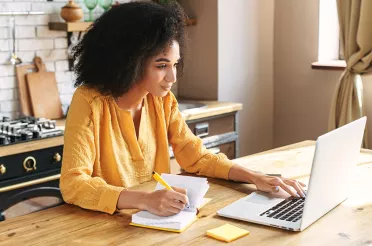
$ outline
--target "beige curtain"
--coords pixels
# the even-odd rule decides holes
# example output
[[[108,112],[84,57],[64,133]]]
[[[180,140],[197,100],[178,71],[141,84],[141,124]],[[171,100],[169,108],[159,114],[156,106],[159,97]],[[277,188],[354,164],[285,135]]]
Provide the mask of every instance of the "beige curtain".
[[[344,56],[347,67],[341,76],[336,88],[332,103],[329,121],[329,130],[335,129],[365,115],[365,108],[363,96],[363,86],[360,75],[365,73],[372,72],[372,0],[337,0],[338,16],[339,17],[341,46],[344,52]],[[367,128],[363,140],[363,147],[368,148],[367,133]]]

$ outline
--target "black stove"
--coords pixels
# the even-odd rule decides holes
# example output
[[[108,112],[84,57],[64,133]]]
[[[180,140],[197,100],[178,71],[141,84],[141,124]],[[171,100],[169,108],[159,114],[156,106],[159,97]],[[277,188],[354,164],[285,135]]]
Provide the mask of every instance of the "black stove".
[[[56,128],[56,121],[44,118],[26,117],[14,120],[11,120],[7,117],[3,117],[0,121],[0,146],[2,146],[30,141],[63,135],[63,130]]]
[[[63,135],[63,130],[56,127],[56,121],[44,118],[27,117],[11,120],[7,117],[3,117],[0,121],[0,221],[6,219],[6,213],[7,209],[22,201],[36,197],[49,196],[58,197],[60,202],[58,204],[64,203],[59,189],[59,181],[63,152],[63,141],[56,141],[49,143],[44,142],[44,145],[38,145],[32,144],[28,145],[26,144],[20,148],[12,148],[18,143],[25,143],[43,139],[51,138]]]

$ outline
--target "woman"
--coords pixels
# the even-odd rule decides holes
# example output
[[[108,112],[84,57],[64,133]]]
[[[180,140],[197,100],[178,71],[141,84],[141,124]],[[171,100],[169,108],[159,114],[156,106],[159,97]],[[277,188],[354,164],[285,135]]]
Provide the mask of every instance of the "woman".
[[[162,5],[149,2],[131,2],[111,9],[97,20],[81,41],[74,49],[74,57],[77,61],[75,68],[77,76],[75,86],[79,87],[73,96],[66,123],[63,162],[60,183],[61,192],[65,201],[89,209],[101,211],[112,214],[116,209],[133,208],[150,211],[155,214],[165,216],[178,213],[188,201],[185,190],[175,188],[175,191],[163,190],[153,192],[131,191],[125,189],[152,179],[152,172],[165,173],[170,172],[168,147],[171,143],[177,161],[185,171],[200,175],[253,183],[262,191],[273,192],[283,189],[293,196],[303,195],[302,183],[292,180],[268,176],[251,171],[236,165],[222,154],[214,155],[204,148],[201,140],[193,135],[179,112],[176,99],[170,90],[182,70],[186,38],[184,27],[184,14],[178,4]]]

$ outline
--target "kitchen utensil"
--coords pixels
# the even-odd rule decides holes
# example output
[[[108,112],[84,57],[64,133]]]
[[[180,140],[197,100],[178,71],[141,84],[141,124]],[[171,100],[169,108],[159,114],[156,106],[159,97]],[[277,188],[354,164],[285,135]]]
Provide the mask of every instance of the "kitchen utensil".
[[[21,109],[21,114],[24,116],[32,116],[33,114],[32,107],[30,99],[27,81],[26,74],[28,73],[37,71],[37,67],[33,64],[29,64],[27,65],[17,65],[16,68],[16,74],[18,85],[18,90]],[[46,64],[42,64],[42,69],[40,69],[44,71],[46,70],[45,65]]]
[[[55,72],[47,72],[43,67],[42,61],[40,57],[35,57],[34,62],[38,70],[37,72],[27,74],[27,80],[32,106],[33,112],[35,117],[42,117],[52,119],[58,119],[63,117],[63,113],[55,76]]]
[[[16,56],[15,52],[16,48],[15,44],[16,40],[15,33],[15,18],[14,16],[10,16],[12,17],[10,18],[12,23],[12,35],[13,47],[13,51],[10,59],[10,63],[14,65],[16,65],[22,63],[22,60],[18,57]]]

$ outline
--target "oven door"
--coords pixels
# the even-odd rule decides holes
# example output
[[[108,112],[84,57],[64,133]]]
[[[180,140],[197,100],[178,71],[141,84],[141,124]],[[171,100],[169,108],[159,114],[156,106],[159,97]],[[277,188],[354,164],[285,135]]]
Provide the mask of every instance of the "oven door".
[[[35,180],[32,181],[33,184],[29,184],[32,182],[24,183],[20,183],[15,186],[11,186],[2,188],[0,194],[0,222],[8,218],[15,217],[60,205],[64,203],[59,187],[59,175],[54,175],[57,176],[55,180],[52,180],[53,176],[49,177],[45,179]],[[49,182],[45,180],[49,178]]]
[[[63,145],[58,146],[10,155],[0,157],[0,178],[0,221],[9,218],[33,212],[64,203],[59,189],[60,170],[63,152]]]

